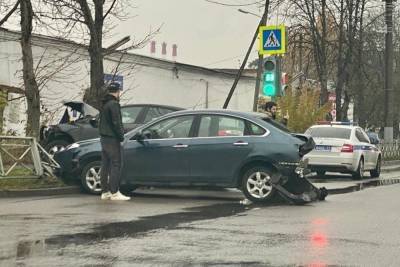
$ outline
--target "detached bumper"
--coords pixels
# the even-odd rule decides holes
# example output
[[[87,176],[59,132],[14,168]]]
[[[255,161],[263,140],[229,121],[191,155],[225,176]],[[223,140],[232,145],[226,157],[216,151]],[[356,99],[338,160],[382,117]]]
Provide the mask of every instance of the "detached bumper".
[[[308,167],[308,160],[304,160],[306,161],[301,161],[289,177],[275,177],[272,182],[272,186],[279,192],[282,197],[293,203],[298,204],[303,204],[319,200],[324,200],[328,194],[327,188],[318,188],[311,183],[305,176],[310,173],[310,169]]]

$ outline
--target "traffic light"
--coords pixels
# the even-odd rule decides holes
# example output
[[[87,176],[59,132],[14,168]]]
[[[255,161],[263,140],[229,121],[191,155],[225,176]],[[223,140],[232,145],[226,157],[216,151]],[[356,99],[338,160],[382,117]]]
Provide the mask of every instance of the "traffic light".
[[[263,81],[262,94],[266,96],[269,96],[274,97],[280,94],[280,80],[281,80],[278,61],[275,57],[269,57],[265,59],[263,66]]]

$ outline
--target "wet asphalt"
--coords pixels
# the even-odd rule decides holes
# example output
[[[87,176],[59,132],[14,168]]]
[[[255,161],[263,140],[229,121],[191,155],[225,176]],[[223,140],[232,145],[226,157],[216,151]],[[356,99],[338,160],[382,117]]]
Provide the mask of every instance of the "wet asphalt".
[[[199,190],[145,189],[137,191],[130,202],[100,201],[99,197],[81,194],[77,195],[23,198],[0,198],[0,266],[310,266],[314,267],[333,266],[400,266],[400,185],[386,182],[377,187],[371,185],[353,193],[329,195],[325,201],[301,206],[292,205],[278,200],[268,205],[254,205],[241,202],[242,195],[234,191]],[[385,178],[389,180],[396,176],[400,177],[400,173],[393,173]],[[330,182],[342,181],[331,177]],[[341,178],[345,183],[347,178]]]

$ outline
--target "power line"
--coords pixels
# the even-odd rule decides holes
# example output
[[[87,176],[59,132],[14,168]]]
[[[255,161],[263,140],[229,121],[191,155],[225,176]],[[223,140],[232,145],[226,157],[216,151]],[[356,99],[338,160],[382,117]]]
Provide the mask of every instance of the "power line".
[[[211,0],[203,0],[210,3],[211,3],[220,5],[225,6],[237,7],[248,6],[260,4],[264,2],[265,1],[256,1],[252,3],[244,4],[228,4],[215,1]]]

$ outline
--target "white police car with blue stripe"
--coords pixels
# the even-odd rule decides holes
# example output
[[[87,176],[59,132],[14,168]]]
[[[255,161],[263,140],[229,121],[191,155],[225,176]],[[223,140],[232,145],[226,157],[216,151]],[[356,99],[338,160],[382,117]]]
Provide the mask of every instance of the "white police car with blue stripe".
[[[308,165],[311,170],[316,172],[320,177],[324,176],[325,172],[335,172],[348,173],[352,174],[354,179],[363,179],[365,171],[369,171],[372,178],[376,178],[380,176],[382,157],[381,152],[375,141],[371,142],[368,136],[361,127],[355,126],[349,123],[333,122],[326,122],[328,123],[311,126],[305,133],[312,136],[316,144],[315,149],[304,156],[304,160],[308,159]]]

